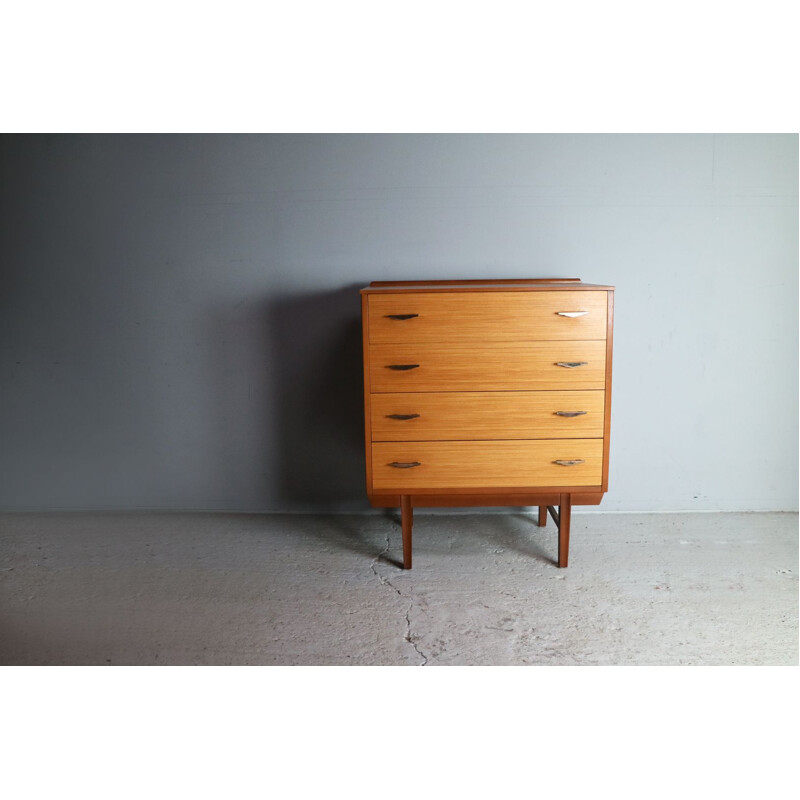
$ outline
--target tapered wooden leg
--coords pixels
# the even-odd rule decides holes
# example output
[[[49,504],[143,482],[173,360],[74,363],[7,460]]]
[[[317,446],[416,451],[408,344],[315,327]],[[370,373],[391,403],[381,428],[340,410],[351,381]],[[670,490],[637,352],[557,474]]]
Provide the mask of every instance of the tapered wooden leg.
[[[569,542],[571,513],[571,496],[568,494],[561,494],[560,498],[558,528],[559,532],[558,543],[558,567],[565,569],[568,565]]]
[[[538,527],[545,527],[547,522],[547,506],[539,506],[538,521]]]
[[[403,550],[403,568],[410,570],[412,567],[412,540],[413,510],[410,495],[401,495],[401,501],[402,538]]]

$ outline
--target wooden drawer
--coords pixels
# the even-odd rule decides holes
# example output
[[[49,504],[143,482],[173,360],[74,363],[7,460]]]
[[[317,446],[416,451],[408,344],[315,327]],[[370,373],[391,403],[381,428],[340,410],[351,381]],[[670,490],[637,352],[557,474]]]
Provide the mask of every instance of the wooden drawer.
[[[582,438],[603,437],[605,392],[598,390],[583,391],[495,392],[423,392],[374,394],[371,404],[371,434],[374,441]]]
[[[605,384],[605,367],[606,345],[604,341],[566,341],[562,342],[503,342],[466,345],[429,343],[371,345],[369,349],[370,369],[370,392],[388,392],[503,391],[516,390],[603,389]],[[573,368],[558,364],[581,364]]]
[[[374,491],[389,490],[522,487],[599,486],[602,481],[603,439],[566,439],[562,440],[532,440],[415,442],[376,442],[372,444],[372,470]],[[582,462],[571,465],[558,465],[557,460]],[[411,467],[394,466],[390,464],[419,464]]]
[[[547,291],[549,292],[421,293],[371,295],[369,299],[369,339],[371,343],[451,342],[472,342],[538,340],[600,340],[606,338],[608,294],[604,291]]]

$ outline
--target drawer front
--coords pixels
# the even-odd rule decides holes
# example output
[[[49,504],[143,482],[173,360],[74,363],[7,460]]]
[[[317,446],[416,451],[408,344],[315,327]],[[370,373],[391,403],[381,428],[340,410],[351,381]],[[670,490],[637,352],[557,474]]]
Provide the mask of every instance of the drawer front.
[[[602,481],[603,439],[571,439],[567,440],[534,440],[418,442],[376,442],[372,444],[373,490],[386,490],[523,487],[598,486]]]
[[[371,399],[371,429],[373,441],[587,438],[603,437],[605,391],[590,390],[586,391],[494,392],[426,392],[374,394]]]
[[[607,293],[603,291],[567,291],[527,292],[413,293],[369,296],[369,339],[373,343],[518,341],[523,340],[598,340],[606,338],[607,312]]]
[[[405,345],[389,344],[370,346],[370,392],[388,392],[504,391],[518,390],[604,389],[606,345],[604,341],[560,342],[504,342],[468,345],[422,343]]]

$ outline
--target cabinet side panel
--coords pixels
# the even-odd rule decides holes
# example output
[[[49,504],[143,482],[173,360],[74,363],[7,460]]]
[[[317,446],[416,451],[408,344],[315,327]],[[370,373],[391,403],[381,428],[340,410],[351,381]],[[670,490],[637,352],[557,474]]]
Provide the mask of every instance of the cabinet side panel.
[[[603,465],[602,480],[602,491],[606,492],[608,488],[608,480],[610,445],[611,400],[612,388],[612,367],[613,331],[614,291],[608,291],[607,331],[606,338],[606,355],[604,427]]]
[[[364,396],[365,453],[366,479],[366,490],[369,495],[372,491],[372,453],[371,414],[370,399],[371,395],[370,386],[369,331],[369,297],[366,293],[361,295],[362,319],[363,376]]]

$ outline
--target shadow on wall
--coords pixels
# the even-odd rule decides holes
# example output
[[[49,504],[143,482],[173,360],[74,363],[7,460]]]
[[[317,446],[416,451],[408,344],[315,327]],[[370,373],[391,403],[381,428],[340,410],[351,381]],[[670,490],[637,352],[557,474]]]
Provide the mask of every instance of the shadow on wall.
[[[364,509],[368,507],[365,492],[362,345],[359,290],[363,284],[354,284],[338,291],[278,296],[269,301],[268,313],[271,348],[273,403],[273,441],[276,470],[275,483],[270,492],[280,508],[319,511]]]

